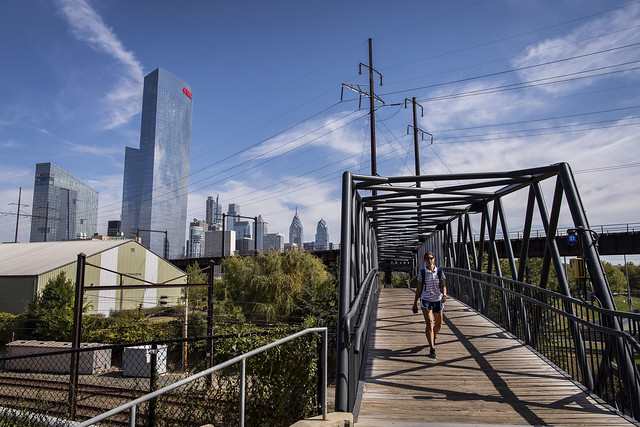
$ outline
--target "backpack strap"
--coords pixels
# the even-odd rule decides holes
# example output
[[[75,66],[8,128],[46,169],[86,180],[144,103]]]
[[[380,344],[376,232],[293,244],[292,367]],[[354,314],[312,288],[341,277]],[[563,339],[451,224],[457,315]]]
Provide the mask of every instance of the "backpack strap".
[[[437,272],[439,280],[443,280],[442,275],[443,277],[443,273],[441,268],[439,266],[437,269]]]

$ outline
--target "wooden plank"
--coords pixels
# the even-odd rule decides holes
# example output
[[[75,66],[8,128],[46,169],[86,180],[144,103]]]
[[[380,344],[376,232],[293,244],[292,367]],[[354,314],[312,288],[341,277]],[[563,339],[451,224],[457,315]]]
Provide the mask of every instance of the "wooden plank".
[[[358,425],[422,425],[430,423],[457,424],[528,425],[639,425],[617,414],[610,408],[591,397],[572,381],[509,335],[464,305],[452,299],[446,301],[445,322],[437,340],[437,360],[427,357],[429,352],[424,331],[425,325],[421,314],[413,315],[410,308],[415,294],[409,289],[381,289],[368,351],[364,389],[361,405],[356,410]]]

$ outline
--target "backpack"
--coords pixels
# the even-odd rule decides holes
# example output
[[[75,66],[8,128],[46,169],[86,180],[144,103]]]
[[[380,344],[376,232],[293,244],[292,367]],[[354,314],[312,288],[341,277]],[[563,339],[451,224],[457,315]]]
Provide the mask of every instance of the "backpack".
[[[426,268],[422,268],[420,271],[420,275],[418,279],[423,278],[423,283],[426,276]],[[440,267],[437,267],[437,271],[438,277],[439,280],[443,280],[443,273]]]

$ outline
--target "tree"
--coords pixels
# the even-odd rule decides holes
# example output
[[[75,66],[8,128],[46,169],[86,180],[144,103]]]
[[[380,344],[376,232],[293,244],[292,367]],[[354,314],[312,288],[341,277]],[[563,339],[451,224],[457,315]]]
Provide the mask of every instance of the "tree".
[[[67,279],[65,273],[61,272],[55,279],[50,279],[35,300],[27,305],[25,316],[25,326],[30,337],[34,339],[58,341],[70,341],[72,333],[75,292],[75,288],[71,280]]]
[[[200,287],[182,288],[183,297],[188,291],[189,301],[189,309],[195,309],[202,308],[207,306],[208,291],[208,287],[204,286]],[[208,282],[207,277],[202,272],[194,273],[201,269],[198,262],[186,267],[187,279],[187,284],[207,284]],[[209,274],[213,274],[213,272],[209,272]]]
[[[300,251],[290,251],[283,255],[277,252],[272,252],[251,257],[229,257],[223,263],[224,273],[223,284],[224,298],[239,306],[248,318],[260,318],[268,321],[297,322],[308,316],[319,316],[326,319],[328,312],[324,312],[322,308],[332,313],[337,310],[337,283],[319,259],[306,252]]]
[[[605,274],[610,287],[611,291],[615,293],[622,292],[626,291],[627,287],[626,277],[621,271],[610,263],[611,262],[602,262],[602,263]]]

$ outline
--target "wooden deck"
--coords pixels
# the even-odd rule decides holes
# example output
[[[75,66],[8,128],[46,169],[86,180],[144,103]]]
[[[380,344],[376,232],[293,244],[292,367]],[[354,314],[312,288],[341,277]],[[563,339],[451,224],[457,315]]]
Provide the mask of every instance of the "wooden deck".
[[[476,425],[597,425],[601,426],[640,425],[618,415],[608,407],[587,394],[573,382],[530,350],[492,323],[457,301],[450,299],[446,303],[444,324],[437,341],[437,360],[426,357],[429,351],[424,333],[424,321],[421,314],[413,315],[411,310],[414,294],[412,289],[382,289],[375,317],[375,324],[369,345],[366,376],[361,403],[354,413],[357,417],[357,424],[365,426]]]

